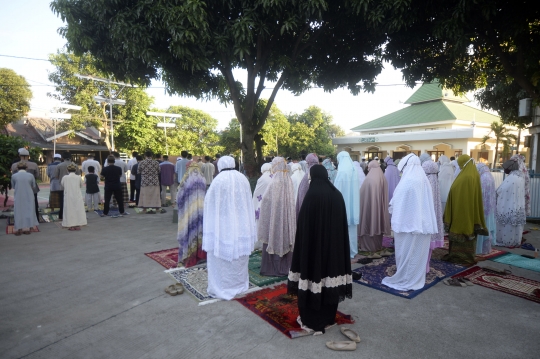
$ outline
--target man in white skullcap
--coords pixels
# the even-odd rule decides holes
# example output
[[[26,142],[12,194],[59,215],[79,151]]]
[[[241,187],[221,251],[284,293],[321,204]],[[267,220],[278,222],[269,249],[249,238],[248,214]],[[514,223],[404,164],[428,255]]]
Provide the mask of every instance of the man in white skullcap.
[[[29,161],[29,151],[25,148],[20,148],[18,151],[20,160],[12,164],[11,171],[13,175],[19,171],[17,166],[19,162],[26,162],[26,172],[32,174],[34,177],[34,179],[37,179],[38,171],[38,167],[36,163]],[[40,190],[36,182],[34,180],[33,187],[34,196],[36,217],[39,222],[39,209],[37,197],[37,194]]]

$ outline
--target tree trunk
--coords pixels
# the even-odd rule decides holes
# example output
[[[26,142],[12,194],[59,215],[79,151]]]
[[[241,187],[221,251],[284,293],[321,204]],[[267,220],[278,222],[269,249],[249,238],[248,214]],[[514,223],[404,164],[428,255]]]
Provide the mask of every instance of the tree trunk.
[[[495,155],[494,162],[492,168],[495,169],[498,162],[497,161],[498,153],[499,139],[497,138],[496,142]]]
[[[257,175],[260,173],[260,169],[262,166],[264,162],[264,160],[262,152],[262,146],[266,144],[262,137],[260,133],[255,136],[255,146],[257,157],[256,161],[258,166]]]
[[[254,141],[256,134],[252,132],[247,132],[244,126],[242,126],[242,131],[243,137],[241,147],[244,163],[244,169],[248,178],[250,185],[252,193],[254,192],[258,178],[257,173],[257,166],[255,156],[254,145]]]

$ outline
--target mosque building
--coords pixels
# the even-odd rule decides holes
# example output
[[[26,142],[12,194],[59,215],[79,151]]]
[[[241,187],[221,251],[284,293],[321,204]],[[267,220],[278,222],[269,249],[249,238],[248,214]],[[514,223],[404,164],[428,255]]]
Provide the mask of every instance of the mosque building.
[[[349,152],[353,160],[378,158],[384,158],[388,155],[397,160],[412,152],[419,155],[425,152],[431,155],[435,162],[442,155],[457,157],[462,154],[468,154],[477,161],[483,162],[491,165],[494,161],[496,141],[493,135],[483,144],[483,138],[490,133],[491,123],[500,121],[500,117],[465,104],[470,101],[466,96],[456,95],[450,90],[445,89],[437,82],[425,83],[404,102],[410,106],[350,129],[356,134],[333,138],[333,144],[337,146],[337,152],[344,150]],[[523,129],[520,134],[520,152],[528,158],[529,151],[524,141],[528,131]],[[503,144],[499,142],[499,166],[504,159],[517,151],[514,143],[511,151],[503,156]],[[510,126],[506,126],[513,134],[518,135],[517,128]]]

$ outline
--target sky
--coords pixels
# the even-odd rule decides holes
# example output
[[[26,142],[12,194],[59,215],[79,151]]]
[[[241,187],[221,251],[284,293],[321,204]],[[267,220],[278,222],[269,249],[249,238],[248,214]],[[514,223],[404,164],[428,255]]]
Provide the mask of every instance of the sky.
[[[48,92],[55,91],[48,79],[48,73],[54,71],[54,67],[48,62],[9,57],[8,56],[47,59],[49,54],[54,53],[65,46],[66,42],[56,31],[65,24],[51,11],[48,0],[26,0],[14,1],[0,0],[2,10],[0,16],[0,68],[10,68],[24,77],[32,87],[33,97],[31,104],[33,109],[51,108],[51,101],[47,96]],[[405,86],[400,72],[388,65],[377,78],[378,85],[374,94],[364,93],[354,96],[345,89],[340,89],[328,94],[321,89],[312,89],[298,96],[281,89],[276,96],[275,103],[283,113],[301,113],[311,105],[316,105],[333,117],[334,122],[342,127],[347,132],[354,127],[405,107],[403,103],[419,86],[414,89]],[[165,95],[162,82],[154,81],[151,87],[147,89],[147,93],[154,97],[154,106],[163,109],[173,105],[180,105],[199,109],[208,113],[218,121],[218,129],[225,129],[231,118],[235,117],[232,105],[226,106],[216,101],[199,101],[194,98]],[[263,91],[262,98],[270,97],[271,89]],[[235,74],[244,75],[240,70]],[[243,76],[237,79],[243,81]],[[272,84],[266,86],[271,88]]]

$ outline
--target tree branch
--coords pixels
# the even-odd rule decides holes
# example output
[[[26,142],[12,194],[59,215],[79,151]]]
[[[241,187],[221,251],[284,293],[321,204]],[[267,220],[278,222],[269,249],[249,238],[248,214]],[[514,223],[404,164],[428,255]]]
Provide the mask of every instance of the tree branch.
[[[239,92],[236,86],[236,83],[230,67],[223,65],[224,66],[219,66],[220,70],[224,76],[229,86],[230,91],[234,109],[237,116],[238,121],[243,125],[243,115],[242,110],[241,97]],[[228,60],[225,54],[223,52],[221,55],[223,64],[229,64]]]
[[[285,80],[285,72],[283,72],[280,77],[274,88],[266,106],[261,116],[261,118],[267,119],[265,118],[267,118],[272,105],[274,101],[278,91],[281,87],[283,83]],[[265,121],[260,121],[257,125],[255,129],[255,133],[257,133],[261,130],[264,125]]]

